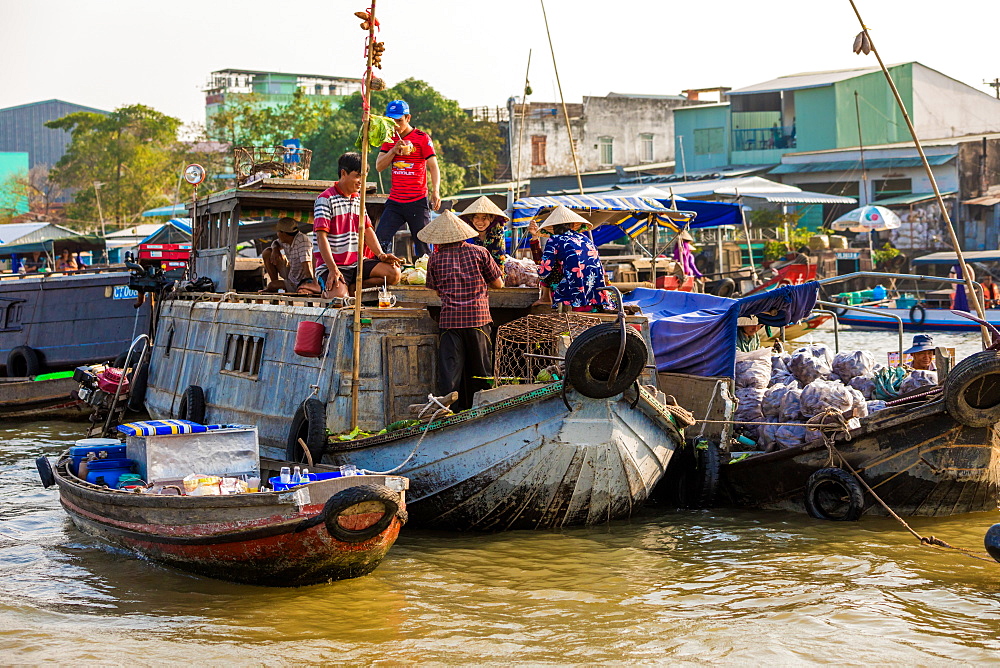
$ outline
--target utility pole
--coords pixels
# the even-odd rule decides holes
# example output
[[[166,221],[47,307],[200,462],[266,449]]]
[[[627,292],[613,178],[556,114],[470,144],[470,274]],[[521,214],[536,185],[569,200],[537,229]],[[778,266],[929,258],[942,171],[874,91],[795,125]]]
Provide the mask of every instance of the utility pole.
[[[992,81],[984,81],[983,83],[995,89],[997,99],[1000,99],[1000,78],[996,78]]]
[[[95,181],[93,185],[95,192],[96,199],[99,212],[99,216],[101,225],[101,236],[104,237],[106,236],[105,231],[105,224],[102,211],[99,193],[100,188],[104,185],[104,183]]]

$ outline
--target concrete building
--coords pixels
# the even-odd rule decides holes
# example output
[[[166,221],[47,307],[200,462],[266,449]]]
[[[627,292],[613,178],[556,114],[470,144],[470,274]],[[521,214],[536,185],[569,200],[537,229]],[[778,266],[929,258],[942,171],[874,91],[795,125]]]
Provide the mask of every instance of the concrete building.
[[[105,114],[109,112],[55,99],[0,109],[0,152],[22,152],[28,154],[29,168],[38,165],[54,166],[64,154],[71,137],[67,131],[45,128],[45,123],[75,112],[84,111]]]
[[[225,105],[227,97],[253,94],[258,95],[264,106],[275,106],[290,103],[296,90],[300,90],[306,94],[309,99],[326,101],[338,107],[343,98],[361,90],[362,80],[357,78],[233,69],[225,69],[211,73],[205,89],[206,124],[215,113]]]
[[[604,171],[617,167],[645,166],[649,171],[671,170],[674,157],[674,111],[679,108],[703,103],[683,96],[663,95],[630,95],[611,93],[603,97],[584,96],[582,103],[566,104],[581,173]],[[510,118],[508,138],[512,174],[521,180],[563,175],[573,175],[575,171],[562,106],[558,103],[532,102],[524,107],[512,98],[508,104]],[[522,116],[524,128],[520,129]]]

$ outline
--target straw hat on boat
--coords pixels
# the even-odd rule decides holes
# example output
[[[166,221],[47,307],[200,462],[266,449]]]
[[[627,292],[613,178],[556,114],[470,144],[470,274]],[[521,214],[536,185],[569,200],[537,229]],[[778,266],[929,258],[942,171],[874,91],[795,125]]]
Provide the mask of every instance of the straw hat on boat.
[[[678,239],[690,242],[694,242],[694,238],[687,229],[683,229],[680,233]]]
[[[580,223],[590,225],[589,221],[563,205],[558,205],[552,212],[539,226],[539,229],[564,224]]]
[[[495,204],[487,196],[482,196],[477,199],[458,216],[470,224],[475,214],[488,214],[501,219],[505,222],[509,222],[509,217]]]
[[[744,316],[738,317],[737,327],[752,326],[759,325],[759,322],[756,316],[750,315],[752,316]]]
[[[418,238],[423,242],[436,245],[464,241],[479,235],[478,231],[462,220],[450,210],[446,210],[417,233]]]

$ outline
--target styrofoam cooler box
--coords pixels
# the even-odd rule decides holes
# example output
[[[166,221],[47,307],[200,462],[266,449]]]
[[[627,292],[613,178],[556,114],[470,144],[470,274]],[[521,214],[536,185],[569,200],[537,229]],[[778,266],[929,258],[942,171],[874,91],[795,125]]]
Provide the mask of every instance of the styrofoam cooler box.
[[[135,461],[140,475],[148,482],[167,479],[178,479],[194,473],[222,476],[237,476],[244,475],[260,477],[260,467],[258,434],[256,425],[217,429],[199,433],[141,436],[128,436],[126,443],[127,457]]]

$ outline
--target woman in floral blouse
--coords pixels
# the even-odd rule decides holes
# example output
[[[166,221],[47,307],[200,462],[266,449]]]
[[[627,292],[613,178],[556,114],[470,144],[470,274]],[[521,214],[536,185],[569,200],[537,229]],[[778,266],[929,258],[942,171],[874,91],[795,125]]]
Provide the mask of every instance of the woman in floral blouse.
[[[591,239],[584,233],[590,222],[563,206],[559,206],[546,219],[539,228],[552,228],[553,234],[546,243],[539,266],[539,275],[552,288],[552,305],[554,309],[564,307],[577,311],[596,311],[611,307],[607,295],[599,289],[606,286],[605,274],[598,252]]]

